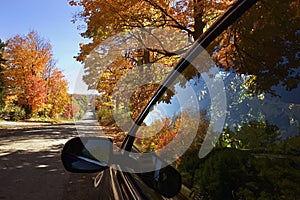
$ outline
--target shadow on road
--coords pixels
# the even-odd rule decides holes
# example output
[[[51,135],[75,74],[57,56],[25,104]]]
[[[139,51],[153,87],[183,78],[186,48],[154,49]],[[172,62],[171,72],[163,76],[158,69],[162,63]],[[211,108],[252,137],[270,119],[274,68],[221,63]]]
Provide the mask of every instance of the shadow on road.
[[[29,199],[33,200],[42,199],[80,200],[89,199],[98,199],[99,189],[93,188],[93,178],[97,174],[75,174],[67,172],[63,167],[60,158],[60,153],[64,144],[68,139],[77,135],[74,124],[59,124],[55,125],[49,125],[40,127],[19,129],[15,130],[0,130],[0,200],[5,199],[10,200]]]

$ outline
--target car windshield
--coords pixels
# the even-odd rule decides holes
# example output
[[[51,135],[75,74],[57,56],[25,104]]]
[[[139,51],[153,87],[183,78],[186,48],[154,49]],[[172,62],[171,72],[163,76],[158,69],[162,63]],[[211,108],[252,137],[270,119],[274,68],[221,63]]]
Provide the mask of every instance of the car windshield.
[[[136,133],[134,145],[142,152],[155,152],[163,159],[178,169],[182,176],[183,182],[193,197],[199,196],[208,199],[261,199],[297,199],[300,195],[300,74],[299,61],[300,57],[299,40],[300,33],[299,20],[299,1],[289,0],[279,2],[267,0],[259,2],[217,38],[193,60],[188,60],[191,64],[183,71],[177,77],[153,106]]]

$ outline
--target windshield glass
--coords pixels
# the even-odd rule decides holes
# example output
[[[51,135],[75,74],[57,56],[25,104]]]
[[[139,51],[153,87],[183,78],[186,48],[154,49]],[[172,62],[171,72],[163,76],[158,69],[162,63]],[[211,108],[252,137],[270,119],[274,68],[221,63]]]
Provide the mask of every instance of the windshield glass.
[[[300,88],[299,84],[300,76],[299,61],[300,57],[299,40],[300,32],[299,23],[299,1],[288,0],[283,2],[264,1],[258,3],[218,37],[185,69],[168,88],[152,108],[142,125],[137,131],[135,145],[141,152],[155,152],[163,159],[177,168],[181,174],[185,185],[189,188],[191,195],[203,197],[207,199],[260,199],[295,199],[300,196]]]

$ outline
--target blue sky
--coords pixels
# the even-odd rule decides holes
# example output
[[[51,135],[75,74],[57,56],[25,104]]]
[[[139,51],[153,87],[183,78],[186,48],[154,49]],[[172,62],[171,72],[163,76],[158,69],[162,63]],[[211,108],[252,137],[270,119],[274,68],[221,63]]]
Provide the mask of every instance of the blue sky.
[[[76,88],[74,87],[79,72],[82,67],[82,65],[73,58],[79,51],[79,43],[82,42],[87,43],[87,41],[80,36],[81,31],[77,29],[78,24],[74,24],[71,22],[73,14],[79,11],[79,7],[70,7],[67,0],[1,0],[0,25],[0,39],[4,41],[18,34],[22,35],[26,35],[32,30],[38,31],[38,35],[51,43],[55,61],[57,59],[57,67],[64,72],[64,74],[69,83],[69,92],[73,92],[84,93],[81,84],[76,83]]]

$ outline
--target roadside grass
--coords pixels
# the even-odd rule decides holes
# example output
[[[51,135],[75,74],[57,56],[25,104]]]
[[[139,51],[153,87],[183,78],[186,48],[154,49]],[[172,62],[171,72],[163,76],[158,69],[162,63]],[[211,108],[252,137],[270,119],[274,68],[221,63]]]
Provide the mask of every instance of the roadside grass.
[[[3,122],[26,122],[31,123],[29,122],[36,123],[49,123],[53,124],[64,123],[72,123],[76,121],[73,119],[67,119],[61,118],[57,119],[41,117],[42,118],[36,117],[32,117],[32,118],[21,120],[16,121],[12,120],[8,120],[0,119],[0,123]],[[0,125],[0,129],[4,127]]]
[[[67,119],[61,118],[55,119],[51,118],[47,118],[41,117],[43,118],[33,118],[22,120],[24,122],[29,122],[44,123],[58,124],[59,123],[72,123],[76,120],[72,119]]]
[[[20,120],[20,122],[28,122],[43,123],[52,123],[50,124],[60,123],[60,120],[56,119],[46,118],[29,118],[31,119]]]

